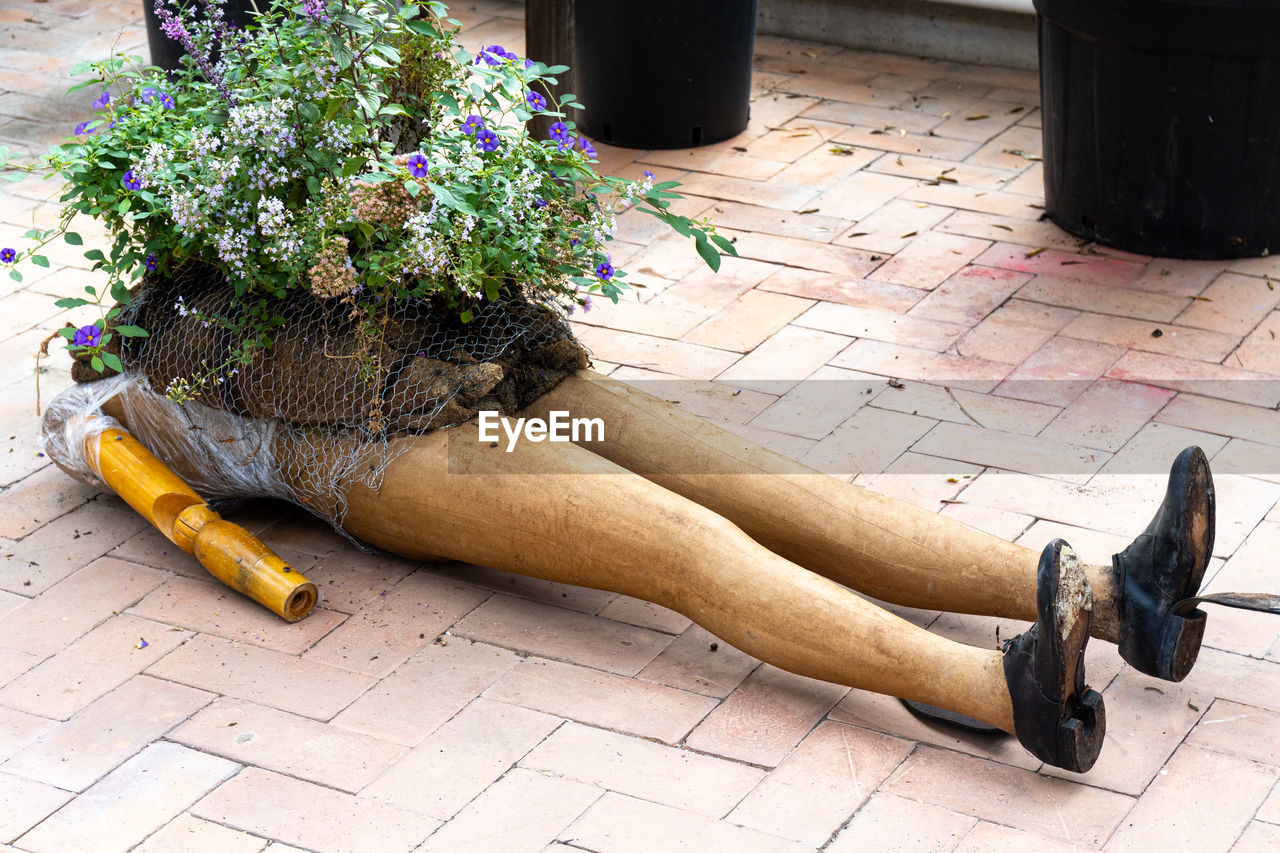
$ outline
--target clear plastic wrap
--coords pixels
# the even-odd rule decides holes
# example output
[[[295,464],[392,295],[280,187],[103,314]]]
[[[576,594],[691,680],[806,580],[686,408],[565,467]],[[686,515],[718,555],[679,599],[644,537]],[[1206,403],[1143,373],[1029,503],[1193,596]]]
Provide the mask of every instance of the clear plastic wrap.
[[[273,451],[278,423],[245,418],[192,401],[179,405],[151,389],[142,375],[133,372],[68,387],[50,403],[43,416],[43,440],[45,452],[63,470],[82,482],[102,489],[108,488],[97,475],[96,439],[104,430],[123,426],[149,450],[177,471],[195,491],[207,499],[259,496],[297,500],[280,478]],[[120,414],[119,420],[107,411]]]

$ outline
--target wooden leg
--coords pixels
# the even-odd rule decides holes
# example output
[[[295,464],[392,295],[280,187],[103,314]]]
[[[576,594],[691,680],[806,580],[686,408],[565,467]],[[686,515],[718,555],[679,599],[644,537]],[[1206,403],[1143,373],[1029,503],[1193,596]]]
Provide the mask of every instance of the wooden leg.
[[[606,440],[583,445],[599,455],[729,519],[770,550],[828,578],[882,600],[914,607],[1034,621],[1036,617],[1036,569],[1040,554],[918,507],[832,478],[754,444],[647,393],[588,371],[583,370],[537,401],[521,414],[546,418],[551,410],[569,411],[572,416],[603,419]],[[1086,568],[1095,599],[1093,635],[1115,642],[1119,632],[1111,566]]]
[[[513,451],[481,441],[474,423],[415,438],[387,469],[379,491],[357,485],[348,492],[347,530],[366,541],[405,556],[439,555],[559,582],[611,590],[675,609],[742,650],[785,669],[816,678],[948,708],[1012,732],[1012,713],[1000,653],[948,641],[894,616],[839,585],[772,553],[723,517],[575,445],[519,442]]]
[[[611,590],[666,606],[683,614],[744,651],[780,667],[815,678],[928,703],[1013,731],[1012,710],[1000,653],[949,641],[890,614],[840,585],[773,553],[724,517],[574,444],[519,442],[510,454],[501,443],[482,442],[475,423],[400,440],[377,491],[360,485],[347,487],[345,529],[372,544],[414,559],[450,558],[560,582]],[[159,432],[186,432],[191,425],[171,419],[171,410],[145,392],[103,406],[126,424],[134,417]],[[366,451],[336,433],[329,446],[308,445],[314,452],[345,456]],[[283,480],[298,486],[315,466],[301,463],[277,472]],[[270,456],[296,460],[298,449],[278,445]],[[181,472],[192,460],[165,459]]]

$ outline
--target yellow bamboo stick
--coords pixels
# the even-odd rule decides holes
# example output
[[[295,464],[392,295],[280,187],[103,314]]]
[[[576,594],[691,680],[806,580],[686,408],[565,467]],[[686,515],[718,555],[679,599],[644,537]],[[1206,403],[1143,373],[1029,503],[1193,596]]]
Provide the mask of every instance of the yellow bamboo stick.
[[[238,525],[223,519],[182,479],[123,429],[107,429],[85,439],[86,458],[97,474],[131,506],[183,551],[194,555],[207,570],[225,584],[259,602],[289,622],[299,621],[310,613],[319,597],[315,585],[290,567],[262,541]]]

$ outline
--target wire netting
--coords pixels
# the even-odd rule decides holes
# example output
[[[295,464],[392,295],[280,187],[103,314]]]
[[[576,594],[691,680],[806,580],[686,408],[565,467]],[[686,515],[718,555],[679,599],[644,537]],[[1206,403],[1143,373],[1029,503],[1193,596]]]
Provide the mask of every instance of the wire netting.
[[[377,489],[387,465],[409,445],[398,438],[460,424],[487,410],[511,416],[589,362],[559,309],[524,295],[479,305],[468,323],[424,300],[397,300],[375,312],[361,309],[354,298],[319,299],[302,289],[271,308],[284,318],[269,347],[255,351],[246,364],[230,358],[244,340],[237,328],[233,287],[211,266],[190,264],[169,277],[148,279],[119,320],[148,329],[149,337],[126,339],[120,353],[126,375],[65,392],[45,414],[46,447],[54,461],[83,480],[97,482],[81,459],[84,429],[110,396],[127,411],[128,426],[144,444],[183,473],[206,498],[266,496],[293,500],[342,530],[347,491],[356,483]],[[175,389],[190,399],[176,404],[163,396]]]

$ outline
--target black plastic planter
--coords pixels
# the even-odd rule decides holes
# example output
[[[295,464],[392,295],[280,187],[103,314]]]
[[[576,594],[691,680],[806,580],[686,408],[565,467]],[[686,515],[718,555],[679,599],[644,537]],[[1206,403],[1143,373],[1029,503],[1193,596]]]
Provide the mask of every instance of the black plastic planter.
[[[178,41],[169,38],[160,28],[160,23],[154,8],[154,0],[142,0],[144,8],[152,64],[168,71],[173,71],[181,68],[181,59],[186,53]],[[241,26],[249,23],[250,15],[254,8],[252,0],[226,0],[224,7],[225,21]],[[200,4],[194,0],[188,0],[177,5],[188,7],[189,11],[184,11],[181,16],[186,20],[202,18]],[[174,9],[176,4],[169,2],[167,8]],[[265,9],[270,3],[262,2],[261,7]]]
[[[1280,3],[1276,0],[1034,0],[1038,14],[1046,205],[1052,220],[1070,232],[1107,245],[1146,254],[1185,258],[1248,257],[1280,249]]]
[[[635,148],[684,148],[721,141],[742,132],[748,120],[757,0],[583,0],[574,6],[578,98],[586,109],[571,116],[587,136],[619,146]]]

